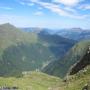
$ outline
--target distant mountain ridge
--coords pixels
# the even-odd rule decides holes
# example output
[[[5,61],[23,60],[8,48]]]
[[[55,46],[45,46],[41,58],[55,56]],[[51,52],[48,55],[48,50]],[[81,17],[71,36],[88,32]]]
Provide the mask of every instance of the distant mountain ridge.
[[[21,31],[27,32],[31,32],[38,33],[42,31],[43,29],[42,28],[34,27],[29,27],[31,28],[27,27],[25,28],[19,28],[23,30]]]
[[[90,30],[88,29],[77,28],[63,29],[54,29],[56,30],[52,29],[54,30],[46,28],[40,28],[42,29],[38,28],[39,29],[33,28],[22,28],[23,31],[28,32],[32,32],[45,34],[58,35],[59,35],[65,38],[72,39],[78,41],[85,40],[86,39],[90,39]]]
[[[67,38],[79,41],[83,40],[87,39],[85,40],[90,39],[90,30],[86,30],[79,28],[73,28],[71,29],[67,30],[69,29],[64,30],[64,29],[60,31],[59,30],[56,34],[60,35]]]

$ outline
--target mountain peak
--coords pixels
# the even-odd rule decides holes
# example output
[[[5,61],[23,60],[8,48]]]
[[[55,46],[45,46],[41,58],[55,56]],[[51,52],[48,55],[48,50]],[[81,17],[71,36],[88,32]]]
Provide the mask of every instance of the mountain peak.
[[[12,24],[8,23],[3,23],[5,24],[1,24],[0,26],[14,26]]]
[[[17,29],[15,26],[9,23],[3,23],[5,24],[1,24],[0,27],[1,28],[6,30],[10,30]]]

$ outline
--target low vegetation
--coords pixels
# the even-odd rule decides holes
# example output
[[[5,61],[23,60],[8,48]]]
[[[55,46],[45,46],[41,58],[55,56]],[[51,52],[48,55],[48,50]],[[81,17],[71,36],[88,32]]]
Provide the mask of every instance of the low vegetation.
[[[5,77],[0,77],[0,86],[3,87],[1,86],[14,87],[12,86],[17,87],[20,89],[18,90],[52,90],[52,88],[56,88],[60,83],[61,81],[62,80],[56,77],[51,76],[38,72],[30,72],[30,73],[25,75],[22,77],[17,78],[13,77],[3,78]]]
[[[0,77],[0,87],[4,86],[11,87],[18,87],[19,90],[82,90],[82,88],[86,85],[90,86],[90,66],[88,66],[84,69],[86,69],[86,72],[82,72],[84,71],[82,70],[76,74],[74,75],[67,76],[67,80],[66,81],[63,79],[61,79],[57,77],[52,76],[39,72],[31,72],[23,73],[25,74],[21,77],[16,78],[14,77],[5,77],[7,78],[3,77]]]

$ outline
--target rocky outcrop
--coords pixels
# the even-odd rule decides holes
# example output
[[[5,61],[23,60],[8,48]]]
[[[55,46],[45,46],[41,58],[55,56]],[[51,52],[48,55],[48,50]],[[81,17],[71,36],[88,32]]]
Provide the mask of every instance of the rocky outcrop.
[[[90,90],[90,81],[81,89],[84,90]]]
[[[69,74],[71,75],[75,74],[79,71],[86,67],[86,66],[90,64],[90,46],[88,46],[88,48],[85,54],[81,59],[81,60],[73,65],[70,70]]]

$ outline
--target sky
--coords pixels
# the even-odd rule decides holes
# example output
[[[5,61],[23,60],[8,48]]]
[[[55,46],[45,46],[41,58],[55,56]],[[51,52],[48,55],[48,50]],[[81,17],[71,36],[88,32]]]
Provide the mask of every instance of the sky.
[[[90,29],[90,0],[0,0],[0,24],[6,23],[10,23],[18,27],[33,27],[50,28],[54,29],[57,28],[57,29],[64,28],[77,28],[77,27],[79,28]]]

